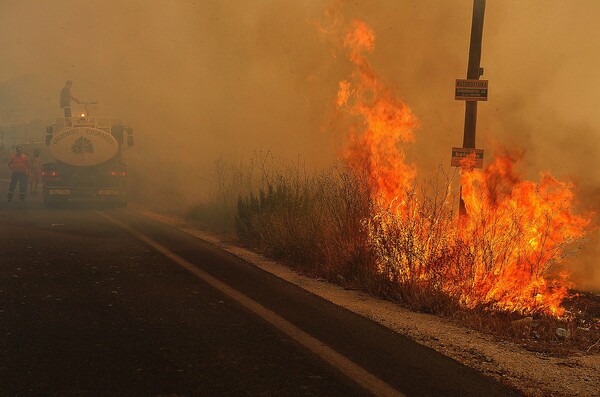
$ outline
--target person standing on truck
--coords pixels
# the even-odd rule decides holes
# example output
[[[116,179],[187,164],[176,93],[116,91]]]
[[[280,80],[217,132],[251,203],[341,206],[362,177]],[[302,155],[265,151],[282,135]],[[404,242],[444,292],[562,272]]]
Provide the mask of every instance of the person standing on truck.
[[[8,202],[11,202],[12,200],[17,183],[19,184],[19,200],[24,202],[28,184],[29,168],[29,160],[27,155],[23,153],[21,146],[17,146],[15,154],[11,156],[8,165],[12,172],[7,198]]]
[[[37,194],[38,186],[41,178],[41,174],[42,166],[40,155],[40,149],[36,148],[33,152],[33,156],[30,160],[29,165],[30,172],[29,183],[29,190],[31,194]]]
[[[60,96],[60,107],[64,109],[64,114],[66,118],[70,118],[72,114],[71,113],[71,99],[78,103],[82,103],[71,94],[72,80],[67,80],[65,85],[61,91]]]

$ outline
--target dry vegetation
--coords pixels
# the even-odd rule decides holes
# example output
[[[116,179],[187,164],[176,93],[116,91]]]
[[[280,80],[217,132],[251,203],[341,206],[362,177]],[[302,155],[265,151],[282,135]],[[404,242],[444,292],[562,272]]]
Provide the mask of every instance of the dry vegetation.
[[[464,325],[504,339],[512,340],[532,350],[554,354],[584,353],[589,354],[600,352],[600,296],[592,294],[572,294],[562,305],[568,310],[561,318],[545,315],[542,307],[528,311],[500,311],[493,300],[474,305],[467,304],[470,296],[487,292],[473,290],[481,275],[474,267],[474,256],[492,255],[495,250],[510,250],[510,239],[519,238],[518,228],[512,224],[513,232],[504,225],[489,225],[475,246],[468,246],[457,237],[454,200],[450,196],[451,177],[441,173],[418,191],[409,192],[402,204],[406,210],[400,214],[392,209],[378,207],[371,198],[371,193],[363,178],[341,165],[313,175],[305,172],[299,164],[285,167],[274,167],[272,156],[268,153],[258,155],[248,163],[230,164],[221,159],[215,165],[215,190],[212,201],[192,208],[188,213],[189,218],[214,231],[235,234],[239,242],[311,276],[321,278],[392,300],[418,311],[444,315]],[[520,222],[516,212],[512,222]]]

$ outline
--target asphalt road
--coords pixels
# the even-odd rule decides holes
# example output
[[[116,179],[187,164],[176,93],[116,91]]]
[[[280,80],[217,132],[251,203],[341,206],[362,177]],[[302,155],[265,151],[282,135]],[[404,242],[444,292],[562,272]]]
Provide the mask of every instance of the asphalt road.
[[[40,196],[30,196],[25,203],[0,201],[0,396],[367,396],[373,393],[413,396],[512,396],[518,394],[462,365],[362,317],[338,307],[175,228],[153,221],[134,211],[81,205],[53,210],[44,210]],[[373,389],[362,379],[375,379]]]

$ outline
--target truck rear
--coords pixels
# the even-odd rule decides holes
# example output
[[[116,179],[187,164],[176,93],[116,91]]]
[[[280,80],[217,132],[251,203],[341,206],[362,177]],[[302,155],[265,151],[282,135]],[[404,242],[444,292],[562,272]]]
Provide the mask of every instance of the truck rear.
[[[42,175],[44,201],[47,208],[71,201],[97,201],[119,206],[127,206],[128,172],[124,152],[133,145],[133,130],[125,125],[112,125],[110,119],[89,115],[86,109],[78,112],[72,117],[58,119],[56,124],[46,128],[46,142],[55,161],[43,164]]]

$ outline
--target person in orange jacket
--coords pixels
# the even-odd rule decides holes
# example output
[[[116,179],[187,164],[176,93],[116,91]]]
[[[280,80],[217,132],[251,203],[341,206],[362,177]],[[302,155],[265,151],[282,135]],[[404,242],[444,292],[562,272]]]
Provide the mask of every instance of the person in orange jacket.
[[[19,183],[19,200],[24,202],[28,185],[29,169],[29,160],[27,155],[23,153],[21,145],[16,147],[16,153],[9,159],[8,165],[12,172],[7,198],[8,202],[11,202],[12,200],[17,183]]]

